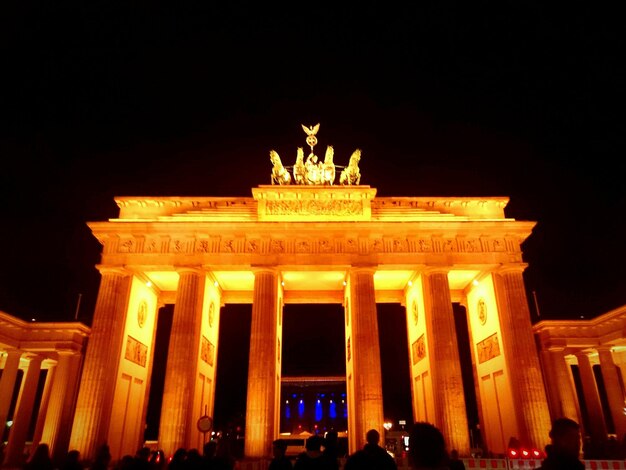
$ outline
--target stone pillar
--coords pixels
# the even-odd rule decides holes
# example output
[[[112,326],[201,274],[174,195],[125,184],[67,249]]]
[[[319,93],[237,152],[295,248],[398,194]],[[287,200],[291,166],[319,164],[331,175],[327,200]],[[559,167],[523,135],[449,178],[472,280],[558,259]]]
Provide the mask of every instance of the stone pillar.
[[[555,396],[556,402],[553,402],[553,419],[567,417],[580,423],[581,422],[571,370],[564,356],[564,347],[554,347],[547,350],[547,357],[550,364],[548,376],[548,381],[550,384],[550,388]]]
[[[0,440],[4,432],[9,410],[10,407],[20,362],[22,351],[15,349],[11,349],[7,351],[7,356],[0,380]]]
[[[435,411],[435,425],[441,430],[447,441],[448,449],[457,449],[460,455],[469,455],[470,450],[469,433],[457,337],[447,274],[447,269],[430,269],[422,273],[428,345]]]
[[[598,347],[600,365],[608,400],[618,442],[622,442],[622,439],[626,433],[626,417],[624,414],[624,398],[618,376],[619,372],[614,362],[611,350],[611,347]]]
[[[193,419],[193,404],[201,329],[201,319],[205,280],[205,275],[201,270],[194,268],[178,268],[179,279],[175,303],[168,353],[159,431],[159,445],[165,452],[166,456],[170,456],[180,447],[189,448],[191,427],[196,425]]]
[[[53,381],[55,380],[56,366],[56,361],[47,368],[44,388],[40,402],[36,424],[32,440],[32,449],[35,449],[41,440],[45,419],[50,399],[50,395]]]
[[[597,385],[591,363],[588,354],[579,350],[576,354],[578,361],[580,375],[585,403],[587,408],[587,413],[589,428],[587,431],[591,438],[593,444],[599,446],[607,440],[607,431]]]
[[[250,342],[245,437],[245,457],[253,459],[271,457],[271,443],[279,431],[275,429],[276,403],[276,396],[280,391],[276,382],[277,370],[277,338],[278,288],[279,277],[276,271],[270,268],[258,268],[255,273]]]
[[[366,432],[371,429],[376,429],[381,436],[385,436],[383,406],[381,366],[376,304],[375,299],[374,274],[376,270],[372,267],[360,267],[349,270],[349,290],[351,353],[353,364],[352,368],[353,396],[348,392],[348,398],[349,413],[354,413],[354,429],[349,429],[350,437],[349,443],[351,452],[360,448],[365,440]]]
[[[509,376],[519,430],[518,438],[523,445],[543,449],[548,442],[551,423],[545,388],[533,332],[522,273],[524,268],[519,265],[505,266],[493,274],[494,284],[498,308],[504,354]]]
[[[50,399],[43,429],[41,442],[47,443],[50,448],[50,453],[54,463],[60,466],[68,450],[74,405],[76,397],[81,358],[80,353],[68,350],[59,350],[57,363],[51,390]]]
[[[83,459],[89,460],[94,458],[97,449],[107,441],[117,376],[117,370],[123,343],[123,336],[132,277],[121,268],[100,267],[100,271],[102,276],[95,308],[90,336],[88,340],[83,371],[76,406],[70,442],[70,447],[79,451]]]
[[[30,360],[21,389],[14,415],[13,423],[9,435],[7,447],[5,451],[5,460],[4,462],[6,466],[17,466],[22,464],[22,457],[24,452],[24,448],[32,416],[34,403],[40,375],[42,358],[38,356],[32,356]]]

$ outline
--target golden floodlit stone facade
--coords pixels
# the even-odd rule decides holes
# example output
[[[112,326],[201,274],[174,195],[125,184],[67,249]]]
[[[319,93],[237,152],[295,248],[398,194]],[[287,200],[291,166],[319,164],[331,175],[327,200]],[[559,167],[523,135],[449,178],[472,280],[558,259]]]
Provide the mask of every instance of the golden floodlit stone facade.
[[[624,385],[626,377],[626,305],[589,320],[552,320],[539,322],[532,327],[538,339],[546,383],[551,414],[555,416],[564,416],[575,420],[583,426],[583,434],[588,436],[596,444],[602,445],[607,439],[607,421],[612,423],[612,432],[620,443],[626,434],[626,406],[624,394]],[[601,391],[598,385],[594,368],[598,368],[602,379],[604,392],[608,406],[604,408],[601,402]],[[580,389],[576,389],[573,369],[578,369]],[[580,405],[581,400],[586,405],[584,410]]]
[[[166,374],[158,445],[171,455],[178,447],[199,447],[203,438],[195,423],[206,409],[213,415],[220,309],[226,303],[252,303],[252,322],[244,452],[248,458],[270,457],[272,440],[278,437],[281,369],[282,306],[289,303],[336,303],[344,306],[349,449],[355,451],[369,428],[385,433],[376,304],[386,301],[405,305],[414,419],[431,421],[443,430],[450,447],[468,455],[470,445],[452,304],[459,301],[467,310],[482,428],[488,449],[503,453],[510,435],[541,449],[547,440],[550,418],[522,280],[524,265],[520,245],[530,234],[534,224],[505,217],[506,197],[465,198],[376,197],[376,189],[366,186],[271,185],[252,188],[252,197],[118,197],[119,218],[88,224],[103,247],[101,265],[102,279],[77,402],[70,446],[90,457],[103,442],[109,442],[114,459],[135,451],[142,443],[158,306],[175,303]]]
[[[0,421],[4,434],[6,423],[9,428],[8,439],[4,455],[4,465],[14,467],[21,466],[31,420],[35,419],[36,424],[31,443],[32,449],[40,443],[48,443],[52,458],[59,463],[64,458],[68,448],[75,400],[78,387],[84,348],[90,329],[81,323],[26,322],[0,311],[0,368],[2,372],[0,379]],[[44,380],[42,393],[37,409],[35,405],[36,392]],[[19,383],[19,392],[16,400],[12,400],[15,388]],[[12,419],[7,421],[12,404],[14,406]]]
[[[26,446],[47,442],[57,463],[71,447],[90,459],[101,444],[109,443],[114,460],[137,450],[143,443],[159,306],[174,303],[158,443],[169,454],[179,447],[201,447],[205,436],[195,426],[200,415],[213,414],[221,306],[230,303],[252,303],[252,320],[244,453],[249,459],[268,457],[280,429],[282,310],[287,303],[334,303],[343,305],[345,316],[345,347],[349,450],[357,450],[367,429],[383,430],[384,417],[376,304],[390,302],[405,306],[414,420],[434,422],[444,433],[448,446],[467,455],[470,443],[452,303],[462,303],[467,315],[474,380],[484,448],[496,454],[505,452],[508,439],[513,436],[526,445],[542,448],[547,442],[550,419],[566,415],[583,424],[584,433],[597,442],[605,442],[609,431],[620,437],[626,434],[623,385],[626,362],[626,306],[591,320],[541,321],[532,327],[524,289],[521,244],[530,234],[535,223],[508,219],[503,213],[509,199],[498,197],[472,198],[376,197],[376,190],[367,186],[270,185],[253,188],[251,197],[128,197],[115,199],[120,209],[119,218],[88,224],[103,246],[100,287],[91,329],[79,323],[30,323],[0,312],[0,421],[11,425],[3,463],[16,466]],[[28,424],[35,419],[36,425],[31,445]],[[40,398],[34,396],[41,380],[46,380]],[[598,367],[604,390],[598,387]],[[11,398],[19,383],[19,395]]]
[[[626,362],[626,306],[593,320],[531,323],[523,278],[522,246],[536,223],[505,217],[506,197],[377,197],[376,189],[360,183],[360,149],[354,151],[346,167],[335,165],[332,145],[327,148],[323,162],[313,153],[319,124],[303,128],[311,151],[305,161],[303,148],[298,149],[295,165],[285,167],[276,151],[270,151],[272,185],[252,187],[252,197],[118,197],[119,217],[87,224],[102,246],[101,279],[91,330],[80,323],[26,323],[0,311],[0,424],[13,412],[4,464],[18,465],[24,450],[32,416],[37,415],[32,445],[47,442],[57,463],[69,448],[78,450],[84,459],[92,459],[100,445],[108,443],[114,461],[142,447],[154,356],[159,307],[174,304],[167,358],[157,446],[170,456],[180,447],[201,449],[205,436],[197,427],[198,418],[214,413],[221,306],[231,303],[252,304],[244,453],[248,459],[268,458],[280,430],[282,317],[284,304],[340,304],[344,308],[347,418],[350,453],[361,447],[368,429],[385,433],[377,303],[398,303],[405,307],[412,404],[414,421],[430,421],[443,431],[448,447],[469,456],[470,439],[453,304],[465,306],[474,386],[484,450],[492,454],[504,454],[510,437],[516,437],[523,445],[543,449],[548,440],[550,418],[566,416],[586,424],[585,432],[598,442],[606,439],[607,427],[593,366],[599,364],[615,433],[621,438],[625,433],[623,373]],[[583,416],[571,366],[576,365],[586,410]],[[36,391],[43,371],[47,371],[42,395],[35,411]],[[333,185],[339,169],[339,185]]]

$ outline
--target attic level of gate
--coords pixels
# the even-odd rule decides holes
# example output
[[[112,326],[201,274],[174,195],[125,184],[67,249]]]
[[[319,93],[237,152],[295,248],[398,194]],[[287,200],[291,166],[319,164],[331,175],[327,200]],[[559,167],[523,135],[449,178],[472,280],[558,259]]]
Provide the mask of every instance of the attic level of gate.
[[[376,197],[377,190],[367,185],[351,186],[289,186],[261,185],[252,189],[252,197],[136,197],[116,197],[115,201],[120,209],[119,217],[109,221],[214,222],[273,222],[294,221],[312,222],[355,221],[359,222],[376,221],[428,221],[513,220],[505,217],[504,210],[509,201],[509,197]]]

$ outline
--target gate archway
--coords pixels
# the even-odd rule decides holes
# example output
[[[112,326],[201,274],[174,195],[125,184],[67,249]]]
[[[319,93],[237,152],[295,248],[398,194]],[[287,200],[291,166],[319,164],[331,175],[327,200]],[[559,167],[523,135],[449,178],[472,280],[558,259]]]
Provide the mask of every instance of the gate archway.
[[[155,317],[159,304],[175,303],[163,400],[159,445],[171,454],[177,447],[196,447],[201,437],[195,427],[197,410],[213,410],[220,307],[229,303],[252,303],[252,320],[245,439],[246,457],[269,457],[272,440],[278,436],[283,305],[291,303],[338,303],[345,311],[346,386],[349,409],[350,452],[356,449],[368,428],[383,431],[381,375],[375,304],[382,302],[402,302],[406,311],[414,419],[430,421],[442,429],[450,447],[468,453],[469,436],[451,303],[460,301],[467,309],[481,420],[488,446],[495,452],[502,450],[501,436],[513,436],[541,448],[549,431],[548,407],[531,327],[524,286],[521,244],[530,234],[534,224],[505,217],[506,197],[476,198],[376,197],[376,189],[366,186],[272,186],[253,187],[251,197],[118,197],[119,218],[88,224],[103,247],[100,269],[102,277],[72,431],[71,445],[88,458],[102,442],[109,442],[115,457],[136,449],[141,442],[154,343]]]

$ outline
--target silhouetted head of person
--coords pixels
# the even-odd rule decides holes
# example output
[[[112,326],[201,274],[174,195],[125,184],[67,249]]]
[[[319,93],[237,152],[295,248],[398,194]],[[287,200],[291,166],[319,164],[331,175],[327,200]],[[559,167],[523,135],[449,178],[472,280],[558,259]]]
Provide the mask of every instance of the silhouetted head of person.
[[[333,445],[337,443],[338,441],[338,435],[337,431],[333,430],[329,430],[325,435],[324,441],[324,445]]]
[[[450,458],[453,460],[458,460],[459,456],[458,451],[456,449],[452,449],[450,452]]]
[[[37,446],[30,460],[32,462],[45,462],[50,459],[49,452],[49,448],[48,444],[42,443]]]
[[[216,454],[217,446],[217,442],[213,440],[209,440],[211,441],[206,442],[203,447],[203,456],[209,458],[213,458]]]
[[[366,442],[371,445],[378,445],[380,439],[380,435],[378,431],[374,429],[370,429],[366,434]]]
[[[306,444],[305,446],[307,451],[320,451],[322,444],[322,439],[320,436],[316,435],[312,435],[307,439]]]
[[[409,453],[413,466],[418,468],[425,467],[432,467],[437,468],[445,465],[447,461],[447,453],[445,447],[445,440],[440,430],[430,423],[424,422],[416,422],[413,427],[409,439]]]
[[[560,418],[555,420],[549,433],[549,437],[551,438],[552,450],[557,454],[564,454],[573,457],[578,458],[581,444],[580,427],[577,422],[568,418]]]
[[[140,448],[137,453],[137,457],[138,459],[148,461],[150,457],[151,453],[151,449],[148,447],[143,446],[145,447]]]
[[[285,440],[281,439],[277,439],[273,441],[273,453],[274,457],[282,457],[285,455],[287,448],[287,443]]]
[[[69,451],[68,452],[66,456],[66,461],[69,462],[78,462],[80,459],[80,451],[74,449]]]

